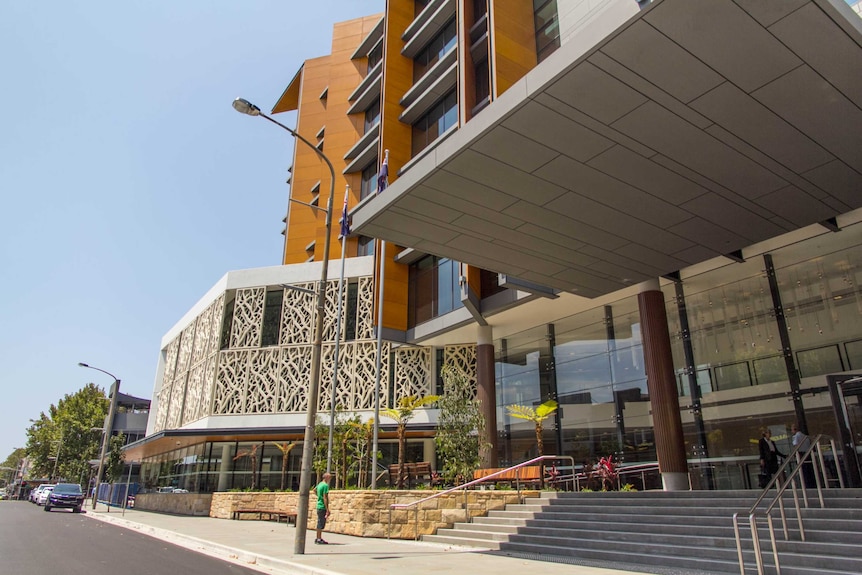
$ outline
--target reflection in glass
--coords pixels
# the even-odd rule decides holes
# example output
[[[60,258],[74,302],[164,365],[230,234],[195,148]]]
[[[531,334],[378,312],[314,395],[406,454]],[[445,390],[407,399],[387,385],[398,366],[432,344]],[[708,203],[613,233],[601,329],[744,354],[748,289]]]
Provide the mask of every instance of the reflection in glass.
[[[801,351],[796,352],[800,375],[804,377],[830,373],[835,373],[844,371],[844,367],[840,356],[839,346],[835,345],[820,348]]]

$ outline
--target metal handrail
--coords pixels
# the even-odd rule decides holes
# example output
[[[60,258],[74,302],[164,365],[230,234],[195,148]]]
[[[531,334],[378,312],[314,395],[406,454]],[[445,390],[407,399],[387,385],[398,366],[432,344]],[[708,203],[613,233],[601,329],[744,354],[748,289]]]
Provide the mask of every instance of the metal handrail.
[[[805,542],[805,534],[796,483],[796,479],[801,475],[804,463],[809,460],[813,467],[816,486],[820,507],[825,508],[821,482],[821,472],[825,478],[825,470],[820,442],[825,434],[820,434],[810,442],[809,448],[800,456],[801,443],[794,447],[748,511],[748,517],[758,575],[764,575],[763,557],[757,527],[758,508],[775,484],[777,491],[773,499],[761,513],[767,520],[772,548],[776,575],[780,575],[780,565],[773,521],[771,513],[777,503],[779,507],[785,541],[789,540],[786,513],[782,496],[789,486],[792,490],[796,514],[801,540]],[[739,512],[733,514],[733,524],[741,575],[745,575],[745,569],[739,523]],[[805,509],[809,507],[808,496],[804,482],[804,478],[800,478]],[[781,479],[793,459],[798,463],[782,482]],[[821,468],[819,474],[817,467],[818,462]],[[816,450],[817,458],[813,457]]]
[[[658,462],[650,462],[648,463],[634,464],[623,466],[618,466],[616,475],[617,489],[621,489],[622,484],[621,480],[624,475],[641,474],[641,485],[646,486],[645,472],[656,471],[660,469]],[[592,473],[583,471],[572,476],[571,481],[574,481],[574,487],[575,491],[580,491],[580,482],[584,480],[588,481]],[[569,482],[568,475],[561,475],[561,478]]]
[[[520,473],[523,468],[542,461],[553,460],[570,460],[574,470],[574,457],[568,456],[547,455],[549,456],[540,456],[530,460],[493,473],[486,476],[434,494],[430,496],[410,503],[390,504],[387,529],[387,539],[391,538],[392,511],[400,509],[407,510],[414,507],[416,529],[415,540],[419,539],[419,529],[418,512],[420,504],[460,490],[464,490],[464,498],[465,520],[469,522],[469,509],[467,503],[467,489],[484,482],[498,478],[511,471],[516,470],[516,486],[519,500],[522,504]],[[544,485],[544,476],[540,480]]]

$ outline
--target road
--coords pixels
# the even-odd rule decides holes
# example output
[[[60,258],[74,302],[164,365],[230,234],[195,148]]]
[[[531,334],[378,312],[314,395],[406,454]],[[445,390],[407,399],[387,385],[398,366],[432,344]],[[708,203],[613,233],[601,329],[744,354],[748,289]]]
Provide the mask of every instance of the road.
[[[45,513],[43,508],[25,501],[1,501],[0,506],[0,573],[14,575],[260,575],[260,571],[254,570],[191,551],[130,530],[119,527],[63,509]]]

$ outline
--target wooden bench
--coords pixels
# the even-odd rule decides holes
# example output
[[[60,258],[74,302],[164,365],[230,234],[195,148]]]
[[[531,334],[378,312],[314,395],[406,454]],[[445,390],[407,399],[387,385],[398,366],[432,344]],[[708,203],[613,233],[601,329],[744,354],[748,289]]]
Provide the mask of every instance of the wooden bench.
[[[430,462],[414,462],[404,464],[404,469],[401,483],[409,489],[413,488],[416,484],[421,483],[425,484],[426,479],[428,485],[433,487],[440,481],[439,477],[431,468]],[[401,467],[397,464],[391,464],[388,468],[390,484],[393,488],[399,484],[398,478]]]
[[[537,484],[541,485],[542,481],[541,470],[541,466],[527,466],[510,470],[488,481],[494,483],[505,483],[514,484],[518,482],[525,485],[530,484]],[[504,470],[506,468],[486,468],[474,471],[473,479],[480,479]]]
[[[265,515],[268,521],[274,519],[279,523],[282,519],[286,519],[287,523],[296,526],[297,514],[296,512],[281,511],[268,509],[253,509],[246,508],[242,509],[236,509],[232,511],[232,520],[240,520],[242,514],[258,514],[258,520],[262,520]]]

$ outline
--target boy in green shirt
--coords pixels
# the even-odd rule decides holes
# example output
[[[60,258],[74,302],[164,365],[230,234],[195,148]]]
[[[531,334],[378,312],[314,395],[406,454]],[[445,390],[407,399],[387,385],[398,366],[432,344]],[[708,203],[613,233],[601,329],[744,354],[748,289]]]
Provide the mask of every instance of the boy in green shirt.
[[[328,482],[331,477],[331,473],[327,472],[323,476],[323,480],[316,486],[317,502],[316,506],[317,514],[317,523],[315,544],[329,544],[322,537],[322,532],[325,526],[327,518],[330,514],[329,509],[329,486]]]

